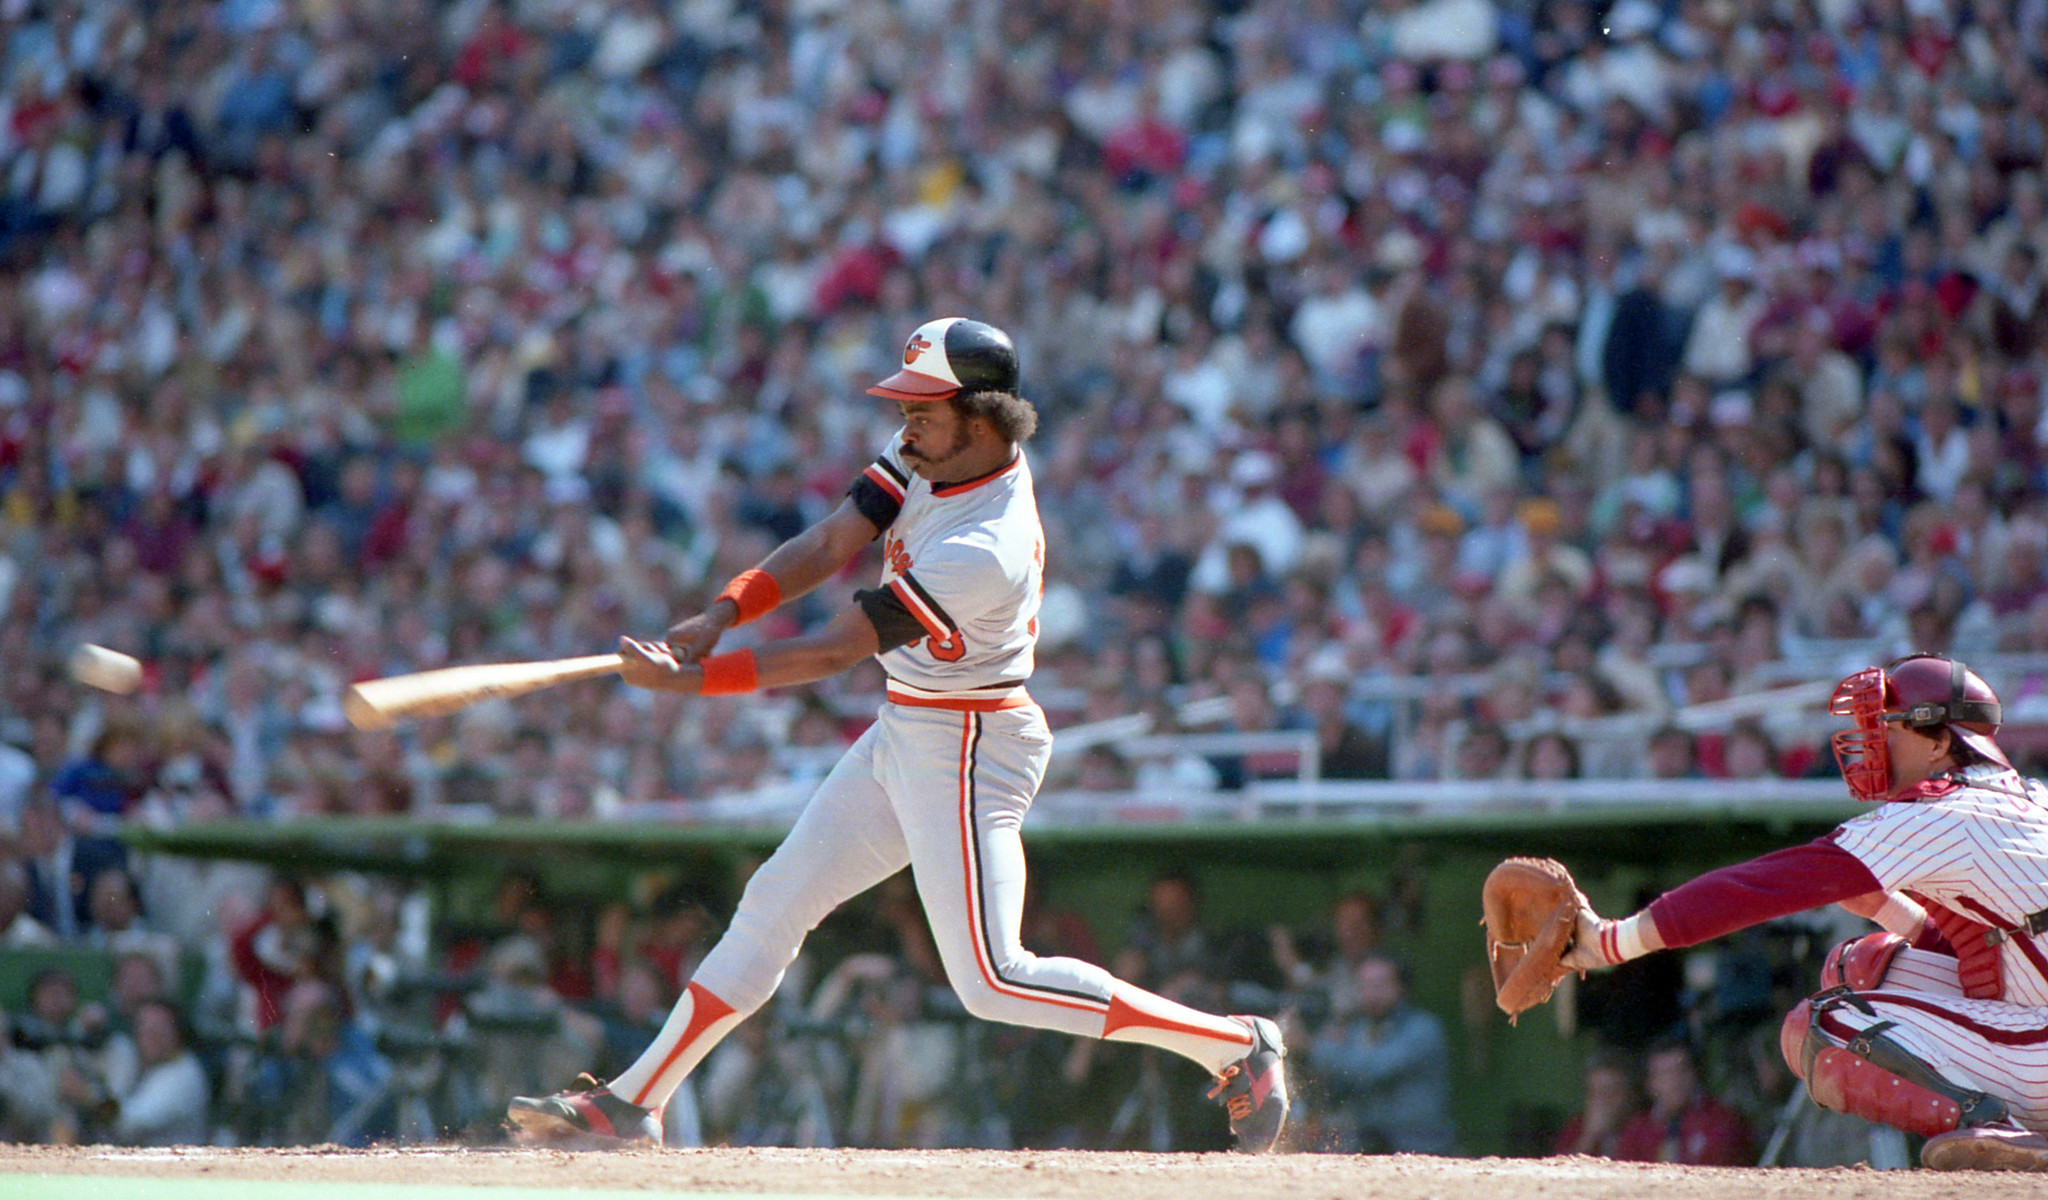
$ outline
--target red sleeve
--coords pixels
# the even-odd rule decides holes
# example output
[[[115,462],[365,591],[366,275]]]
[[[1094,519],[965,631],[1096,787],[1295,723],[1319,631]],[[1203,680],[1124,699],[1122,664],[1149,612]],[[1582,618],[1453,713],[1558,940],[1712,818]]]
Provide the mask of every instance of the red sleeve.
[[[1861,860],[1824,838],[1707,873],[1661,896],[1648,908],[1666,947],[1689,947],[1759,923],[1883,889]]]

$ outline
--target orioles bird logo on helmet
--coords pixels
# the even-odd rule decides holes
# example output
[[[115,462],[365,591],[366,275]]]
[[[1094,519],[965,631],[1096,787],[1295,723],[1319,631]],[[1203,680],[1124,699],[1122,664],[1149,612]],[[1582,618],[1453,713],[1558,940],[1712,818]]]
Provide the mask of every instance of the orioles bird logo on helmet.
[[[967,318],[954,317],[932,320],[919,327],[907,340],[902,358],[903,369],[866,390],[869,394],[900,401],[942,401],[964,392],[1017,392],[1019,380],[1018,354],[1011,337],[996,327]]]

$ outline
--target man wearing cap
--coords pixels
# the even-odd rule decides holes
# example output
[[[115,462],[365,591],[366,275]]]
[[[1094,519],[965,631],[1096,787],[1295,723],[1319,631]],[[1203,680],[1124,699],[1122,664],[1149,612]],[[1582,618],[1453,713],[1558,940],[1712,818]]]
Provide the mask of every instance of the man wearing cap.
[[[1517,516],[1524,535],[1524,551],[1507,565],[1496,586],[1499,593],[1521,600],[1533,599],[1540,584],[1549,576],[1562,577],[1572,588],[1575,595],[1583,595],[1592,581],[1593,569],[1589,556],[1561,538],[1563,515],[1557,502],[1544,498],[1535,498],[1523,502],[1518,508]]]
[[[977,321],[948,317],[919,326],[904,347],[901,370],[868,391],[898,404],[904,423],[831,516],[794,536],[731,582],[709,608],[671,627],[665,644],[621,638],[628,684],[689,695],[732,695],[823,679],[876,656],[887,673],[887,700],[876,721],[835,766],[776,853],[752,876],[727,932],[704,957],[652,1046],[603,1087],[512,1101],[509,1117],[529,1138],[660,1142],[660,1108],[717,1041],[768,1000],[811,929],[837,906],[910,865],[947,976],[968,1012],[984,1018],[1167,1049],[1213,1072],[1241,1150],[1270,1151],[1288,1110],[1280,1031],[1269,1019],[1210,1015],[1130,985],[1079,959],[1034,956],[1019,941],[1026,875],[1019,828],[1047,767],[1052,739],[1043,715],[1026,690],[1037,636],[1045,546],[1023,443],[1036,431],[1036,410],[1018,394],[1018,357],[1006,333]],[[881,582],[818,631],[732,652],[712,653],[725,629],[760,617],[839,573],[877,536],[883,539]]]
[[[1229,488],[1224,491],[1217,534],[1197,560],[1191,581],[1196,590],[1211,593],[1225,591],[1230,585],[1227,558],[1232,546],[1249,546],[1257,552],[1263,573],[1278,579],[1293,569],[1300,556],[1305,534],[1299,519],[1277,492],[1279,465],[1273,456],[1260,450],[1240,453],[1229,470]]]

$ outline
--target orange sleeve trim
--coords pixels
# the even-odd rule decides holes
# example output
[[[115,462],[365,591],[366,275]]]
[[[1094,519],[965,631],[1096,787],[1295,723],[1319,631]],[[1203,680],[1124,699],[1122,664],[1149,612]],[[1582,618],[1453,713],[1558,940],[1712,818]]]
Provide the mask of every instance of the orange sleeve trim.
[[[716,655],[702,660],[703,681],[699,693],[708,696],[750,693],[758,689],[758,670],[754,650],[748,649]]]
[[[782,596],[778,582],[762,569],[754,568],[741,572],[729,582],[716,599],[730,600],[734,604],[738,614],[735,624],[745,624],[769,613],[781,604]]]

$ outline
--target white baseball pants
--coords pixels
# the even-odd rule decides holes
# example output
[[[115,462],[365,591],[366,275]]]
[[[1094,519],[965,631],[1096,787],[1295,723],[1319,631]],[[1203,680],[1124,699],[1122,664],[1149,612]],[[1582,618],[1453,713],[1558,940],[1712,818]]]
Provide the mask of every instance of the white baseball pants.
[[[647,1108],[661,1104],[723,1035],[770,998],[808,933],[837,906],[909,865],[949,981],[971,1014],[996,1021],[1161,1046],[1218,1070],[1248,1053],[1252,1036],[1243,1022],[1198,1012],[1117,980],[1101,968],[1075,959],[1038,957],[1022,947],[1020,934],[1026,870],[1019,829],[1049,761],[1052,738],[1041,710],[1029,703],[983,711],[891,702],[830,773],[779,848],[751,879],[728,931],[708,954],[653,1045],[608,1087],[614,1094]]]
[[[1841,1041],[1882,1020],[1896,1023],[1884,1033],[1952,1083],[2004,1099],[2014,1120],[2032,1129],[2048,1131],[2048,1008],[1964,997],[1953,957],[1907,948],[1894,957],[1879,989],[1855,993],[1859,1000],[1870,1003],[1873,1013],[1863,1013],[1851,1004],[1835,1004],[1817,1018],[1824,1030]]]

